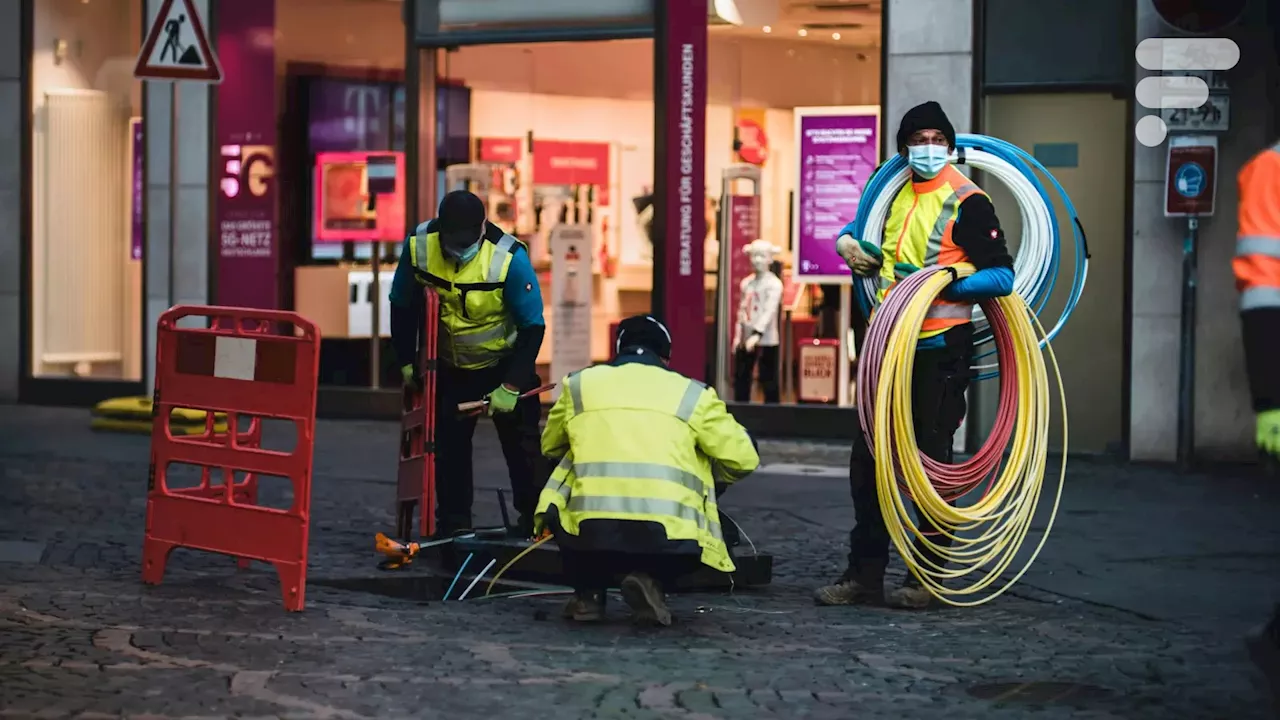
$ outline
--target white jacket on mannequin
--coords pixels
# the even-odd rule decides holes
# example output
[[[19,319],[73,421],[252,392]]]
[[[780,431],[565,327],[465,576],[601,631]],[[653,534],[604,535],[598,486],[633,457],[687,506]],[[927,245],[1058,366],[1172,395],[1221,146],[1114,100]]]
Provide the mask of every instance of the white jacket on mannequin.
[[[766,241],[756,240],[743,248],[743,252],[750,256],[754,273],[742,280],[740,286],[740,300],[734,338],[734,348],[741,348],[753,334],[759,334],[758,346],[775,347],[780,344],[779,313],[783,290],[783,283],[769,268],[778,249]]]

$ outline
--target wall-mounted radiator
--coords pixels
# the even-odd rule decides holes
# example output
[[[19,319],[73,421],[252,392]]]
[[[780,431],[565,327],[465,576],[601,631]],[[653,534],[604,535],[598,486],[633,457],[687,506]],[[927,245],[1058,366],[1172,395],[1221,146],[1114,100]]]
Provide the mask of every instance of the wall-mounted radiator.
[[[43,111],[36,121],[36,223],[33,247],[35,303],[35,368],[38,374],[43,366],[119,363],[123,358],[125,303],[125,261],[129,256],[126,209],[128,204],[127,115],[106,92],[83,90],[59,90],[46,93]]]

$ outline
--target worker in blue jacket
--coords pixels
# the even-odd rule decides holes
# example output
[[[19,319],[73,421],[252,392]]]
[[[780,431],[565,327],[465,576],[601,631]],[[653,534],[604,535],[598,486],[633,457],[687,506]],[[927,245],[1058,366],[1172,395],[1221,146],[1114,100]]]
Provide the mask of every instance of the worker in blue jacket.
[[[542,296],[526,245],[487,220],[483,200],[468,191],[454,191],[442,198],[437,218],[421,224],[405,242],[390,290],[392,343],[406,384],[418,383],[421,369],[416,367],[425,307],[423,288],[431,288],[439,295],[435,436],[437,500],[437,536],[445,537],[471,528],[473,491],[472,442],[477,420],[474,416],[459,417],[459,403],[487,399],[508,469],[514,504],[520,519],[516,531],[523,536],[531,535],[537,495],[550,473],[540,448],[540,402],[537,396],[521,399],[520,395],[541,385],[535,366],[545,333]]]
[[[878,297],[881,303],[899,281],[923,267],[970,263],[978,269],[973,275],[952,282],[927,311],[918,342],[912,384],[912,410],[916,440],[921,451],[938,461],[951,462],[954,435],[966,414],[966,395],[974,356],[972,314],[975,301],[1009,295],[1013,290],[1013,265],[995,209],[987,194],[949,163],[955,148],[955,130],[939,104],[929,101],[906,112],[897,134],[897,147],[911,168],[911,179],[895,197],[886,220],[883,241],[878,245],[853,236],[853,222],[846,226],[836,239],[837,250],[857,276],[878,277]],[[885,602],[900,608],[924,608],[932,597],[910,574],[904,586],[884,593],[884,577],[889,558],[890,539],[879,505],[873,455],[860,431],[855,437],[850,460],[850,482],[855,514],[847,570],[836,583],[816,590],[815,601],[826,606]],[[947,541],[924,521],[921,528],[936,544]],[[924,551],[937,565],[945,564],[940,556]]]

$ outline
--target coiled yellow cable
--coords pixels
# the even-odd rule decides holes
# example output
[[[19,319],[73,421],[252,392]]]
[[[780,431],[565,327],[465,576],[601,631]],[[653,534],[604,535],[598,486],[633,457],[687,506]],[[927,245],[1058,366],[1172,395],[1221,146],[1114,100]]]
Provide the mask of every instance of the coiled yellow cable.
[[[949,505],[934,488],[921,461],[912,422],[911,382],[919,333],[930,304],[950,282],[949,272],[937,272],[921,285],[893,326],[882,360],[874,405],[874,452],[879,502],[892,541],[911,574],[935,597],[948,605],[966,607],[981,605],[1004,593],[1021,578],[1042,550],[1056,518],[1065,478],[1068,426],[1064,391],[1056,358],[1047,340],[1044,347],[1053,369],[1061,407],[1063,460],[1053,504],[1042,537],[1016,574],[993,591],[974,597],[998,582],[1016,558],[1031,527],[1043,486],[1049,444],[1050,390],[1048,373],[1038,340],[1046,334],[1035,315],[1017,293],[997,300],[1007,320],[1017,371],[1016,417],[1008,454],[999,473],[984,497],[964,507]],[[921,532],[901,492],[895,468],[900,470],[902,484],[917,508],[952,544],[941,544]],[[949,567],[942,567],[915,547],[916,538]],[[959,269],[961,278],[974,272],[969,265]]]

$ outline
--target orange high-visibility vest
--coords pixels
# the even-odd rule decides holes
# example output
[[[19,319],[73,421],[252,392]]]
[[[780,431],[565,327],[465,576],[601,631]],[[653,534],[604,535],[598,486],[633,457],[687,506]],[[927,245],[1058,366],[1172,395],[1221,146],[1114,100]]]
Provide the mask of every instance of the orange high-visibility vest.
[[[969,261],[965,251],[955,244],[952,235],[961,203],[973,194],[986,194],[952,165],[947,165],[939,175],[925,182],[908,182],[894,199],[886,223],[882,247],[884,258],[880,274],[879,299],[881,303],[896,284],[895,263],[906,263],[922,268],[932,265],[951,265]],[[948,329],[972,321],[973,304],[968,302],[950,302],[938,297],[930,307],[922,326],[920,337],[925,338],[937,335]]]
[[[1233,267],[1241,297],[1241,312],[1263,308],[1280,308],[1280,142],[1254,157],[1239,173],[1239,206],[1237,247]]]

